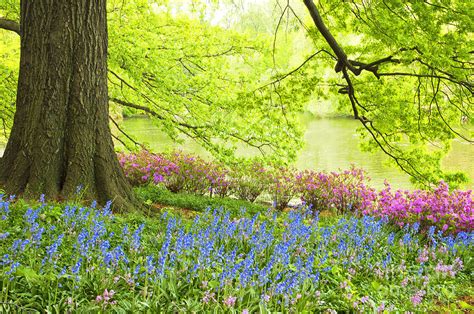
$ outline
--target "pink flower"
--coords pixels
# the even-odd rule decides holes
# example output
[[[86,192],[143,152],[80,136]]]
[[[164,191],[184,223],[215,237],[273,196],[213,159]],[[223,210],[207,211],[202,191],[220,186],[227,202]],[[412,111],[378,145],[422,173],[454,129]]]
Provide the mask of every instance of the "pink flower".
[[[383,312],[385,308],[385,304],[383,303],[382,303],[378,306],[377,311],[379,313]]]
[[[115,293],[115,291],[113,290],[109,291],[106,289],[105,288],[103,295],[103,297],[105,301],[109,301],[109,299],[113,298],[113,297]]]
[[[402,281],[401,284],[402,287],[406,287],[408,283],[408,278],[405,277]]]
[[[241,314],[249,314],[250,313],[248,309],[243,309]]]
[[[225,305],[229,307],[233,307],[235,304],[237,298],[232,296],[227,297],[223,302],[224,304]]]
[[[411,302],[412,302],[414,306],[416,306],[421,303],[422,299],[422,297],[416,294],[411,297]]]
[[[204,297],[202,298],[202,302],[206,304],[210,302],[211,300],[215,300],[214,297],[215,294],[213,293],[208,292],[210,291],[206,291]]]

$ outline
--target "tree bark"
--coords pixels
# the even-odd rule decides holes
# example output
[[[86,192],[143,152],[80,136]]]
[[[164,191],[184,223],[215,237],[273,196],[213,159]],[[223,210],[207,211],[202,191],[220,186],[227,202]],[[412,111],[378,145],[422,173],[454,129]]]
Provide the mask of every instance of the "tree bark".
[[[38,1],[22,0],[20,24],[21,30],[21,52],[15,116],[11,134],[0,167],[0,180],[4,185],[7,193],[22,194],[26,197],[36,197],[43,193],[49,198],[71,198],[79,185],[83,186],[87,196],[102,201],[113,200],[116,208],[128,208],[134,201],[133,193],[118,162],[113,146],[108,120],[107,62],[107,39],[106,0],[42,0]]]

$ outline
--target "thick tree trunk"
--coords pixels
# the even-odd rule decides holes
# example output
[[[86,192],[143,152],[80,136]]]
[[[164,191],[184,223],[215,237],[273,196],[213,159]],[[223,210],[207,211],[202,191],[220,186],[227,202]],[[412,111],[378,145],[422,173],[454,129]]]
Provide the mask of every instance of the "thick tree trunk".
[[[88,196],[103,201],[112,199],[117,207],[126,207],[134,201],[131,189],[120,167],[113,148],[108,118],[107,73],[107,37],[106,0],[21,0],[21,52],[16,111],[10,137],[0,167],[0,178],[7,192],[16,194],[23,193],[27,197],[35,197],[42,193],[51,198],[67,198],[75,193],[77,186],[82,185]]]

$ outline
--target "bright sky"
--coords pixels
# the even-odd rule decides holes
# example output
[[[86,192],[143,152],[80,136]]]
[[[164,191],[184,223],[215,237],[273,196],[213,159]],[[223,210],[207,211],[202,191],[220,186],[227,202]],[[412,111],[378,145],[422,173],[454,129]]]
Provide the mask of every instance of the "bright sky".
[[[242,11],[248,10],[251,6],[269,3],[269,0],[232,0],[234,4],[221,1],[217,4],[213,3],[213,1],[207,0],[203,3],[210,7],[216,8],[212,10],[206,10],[205,15],[205,19],[209,21],[213,25],[220,25],[224,27],[228,26],[235,16],[236,6]],[[192,16],[197,15],[193,11],[193,0],[176,0],[171,2],[169,6],[153,4],[153,8],[155,12],[168,12],[172,15],[176,15],[179,13],[186,13]]]

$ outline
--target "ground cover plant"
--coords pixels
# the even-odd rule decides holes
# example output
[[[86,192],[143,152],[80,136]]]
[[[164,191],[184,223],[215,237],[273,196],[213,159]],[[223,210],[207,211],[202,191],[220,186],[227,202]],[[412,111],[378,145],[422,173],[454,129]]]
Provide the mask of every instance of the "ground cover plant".
[[[414,312],[472,310],[468,297],[473,295],[472,282],[474,233],[462,231],[453,236],[431,226],[423,235],[418,222],[398,228],[381,219],[370,217],[339,216],[322,219],[309,208],[300,207],[288,213],[272,210],[250,215],[243,209],[238,213],[232,213],[220,208],[193,214],[193,218],[187,219],[166,210],[157,217],[149,218],[139,214],[113,215],[109,204],[102,208],[96,206],[58,205],[41,203],[30,205],[4,197],[0,203],[0,274],[2,310],[19,311],[35,310],[56,312],[75,311],[154,312],[213,311],[235,313],[265,312],[378,311],[410,311]]]
[[[226,198],[214,198],[182,192],[178,193],[173,193],[164,188],[157,187],[152,185],[136,187],[135,191],[140,200],[149,207],[150,212],[156,211],[156,207],[164,206],[187,209],[197,211],[203,211],[207,208],[215,208],[224,207],[229,212],[234,214],[239,213],[241,208],[246,208],[247,212],[254,214],[266,210],[268,206],[261,204],[238,199]]]

